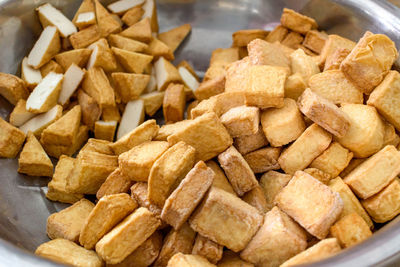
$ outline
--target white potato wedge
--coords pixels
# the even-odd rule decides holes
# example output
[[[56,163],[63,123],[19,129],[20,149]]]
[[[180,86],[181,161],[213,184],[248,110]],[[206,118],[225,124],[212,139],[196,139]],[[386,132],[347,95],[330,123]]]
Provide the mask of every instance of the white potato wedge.
[[[58,53],[61,47],[60,41],[59,34],[56,27],[52,26],[47,26],[42,32],[39,38],[33,47],[28,56],[28,64],[34,68],[34,69],[38,69],[45,64],[54,56]]]
[[[116,1],[111,4],[110,4],[106,7],[112,12],[119,15],[122,14],[130,9],[143,4],[146,1],[144,0],[118,0],[120,1]]]
[[[37,138],[45,128],[52,123],[62,116],[62,107],[59,105],[57,105],[45,113],[36,116],[29,120],[20,127],[20,131],[21,129],[26,135],[29,131],[33,132]]]
[[[142,19],[145,18],[149,18],[151,23],[151,28],[152,32],[156,32],[157,33],[159,29],[157,17],[157,13],[155,1],[153,0],[145,0],[147,1],[143,4],[142,9],[144,10],[144,14],[142,15]]]
[[[194,92],[199,86],[199,82],[197,80],[186,67],[184,67],[182,66],[178,68],[178,71],[185,85],[189,88]]]
[[[25,57],[22,62],[21,71],[21,78],[25,81],[27,86],[32,89],[38,84],[41,82],[42,78],[42,76],[40,70],[37,70],[28,65],[28,59],[29,58]]]
[[[179,82],[181,81],[181,77],[178,70],[175,67],[171,62],[167,61],[164,57],[160,57],[154,64],[156,76],[157,84],[157,88],[160,92],[164,90],[168,87],[169,83],[175,82]]]
[[[67,70],[64,75],[64,79],[62,84],[61,91],[58,98],[58,103],[62,105],[66,104],[67,102],[78,87],[83,79],[85,72],[74,63],[73,63]]]
[[[44,28],[45,27],[49,25],[56,26],[61,36],[65,38],[72,34],[77,32],[77,30],[74,24],[62,13],[57,9],[50,4],[48,3],[37,8],[38,13],[39,15],[39,19]]]
[[[117,140],[118,140],[141,124],[144,120],[144,101],[141,99],[137,99],[139,100],[134,100],[127,103],[125,110],[122,116],[120,125],[118,129],[117,136]]]
[[[84,12],[80,13],[77,17],[77,21],[76,19],[75,24],[79,29],[81,29],[90,25],[92,25],[96,23],[96,19],[95,12],[91,11],[89,12]]]

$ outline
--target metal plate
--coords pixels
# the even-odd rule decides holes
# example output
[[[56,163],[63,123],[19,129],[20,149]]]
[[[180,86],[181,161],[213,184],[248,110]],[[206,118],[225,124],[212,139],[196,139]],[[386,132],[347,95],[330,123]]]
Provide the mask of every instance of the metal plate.
[[[212,50],[219,47],[231,47],[231,33],[239,29],[254,28],[271,29],[278,24],[283,6],[293,8],[313,17],[318,21],[321,29],[356,40],[367,30],[388,35],[399,45],[400,41],[400,21],[397,17],[400,13],[398,8],[383,1],[331,0],[269,0],[161,0],[157,2],[160,27],[161,32],[185,23],[190,23],[193,28],[191,35],[178,50],[175,62],[185,59],[189,61],[200,75],[206,70]],[[16,159],[0,159],[0,237],[15,245],[0,240],[0,266],[56,266],[54,264],[38,258],[30,254],[40,244],[49,240],[46,235],[46,220],[49,215],[65,207],[67,205],[52,202],[45,199],[46,186],[49,180],[46,178],[22,176],[16,172],[18,165]],[[41,29],[33,9],[44,2],[50,2],[71,18],[80,4],[80,0],[0,0],[0,72],[17,73],[22,59],[30,50]],[[322,266],[343,265],[350,266],[380,266],[399,265],[397,254],[400,250],[400,222],[399,217],[381,229],[369,240],[317,265]],[[0,116],[7,119],[12,107],[7,101],[0,97]]]

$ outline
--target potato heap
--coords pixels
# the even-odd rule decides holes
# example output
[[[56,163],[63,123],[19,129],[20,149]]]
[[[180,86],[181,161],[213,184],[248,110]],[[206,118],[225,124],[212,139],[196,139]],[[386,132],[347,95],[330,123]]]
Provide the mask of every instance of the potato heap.
[[[183,267],[210,266],[290,266],[317,261],[333,255],[368,238],[374,229],[374,223],[386,223],[400,213],[400,154],[398,150],[400,123],[400,74],[391,68],[398,55],[395,45],[387,36],[368,32],[356,43],[343,37],[318,31],[316,21],[285,7],[279,25],[270,32],[260,29],[241,30],[234,33],[232,48],[219,48],[213,51],[209,66],[201,83],[189,63],[183,61],[176,68],[172,63],[174,52],[190,31],[190,25],[184,25],[159,34],[154,0],[120,0],[109,5],[108,10],[96,0],[84,0],[72,22],[48,3],[37,9],[44,30],[28,56],[22,62],[22,77],[0,73],[0,94],[15,105],[9,122],[0,119],[0,156],[14,158],[21,150],[18,171],[27,175],[52,177],[46,195],[49,200],[74,204],[50,216],[47,221],[47,233],[51,241],[38,246],[37,255],[74,266],[156,266]],[[162,107],[165,123],[161,128],[153,118],[144,121],[145,115],[152,116]],[[97,195],[97,204],[85,199],[85,195]],[[54,171],[50,156],[59,159]],[[96,137],[87,139],[90,131]]]

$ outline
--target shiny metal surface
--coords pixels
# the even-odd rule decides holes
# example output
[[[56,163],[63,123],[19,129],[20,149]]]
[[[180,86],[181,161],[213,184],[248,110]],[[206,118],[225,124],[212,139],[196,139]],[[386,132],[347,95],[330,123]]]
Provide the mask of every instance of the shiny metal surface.
[[[300,11],[315,18],[322,29],[330,33],[338,33],[356,41],[366,30],[389,35],[400,46],[400,10],[386,1],[355,0],[225,0],[157,0],[160,29],[164,31],[184,23],[191,23],[193,28],[191,35],[177,52],[176,62],[186,58],[201,75],[206,70],[212,49],[220,47],[229,47],[231,43],[231,33],[239,29],[254,28],[272,29],[279,21],[282,8],[286,6]],[[0,237],[7,241],[0,240],[0,266],[56,266],[54,264],[35,257],[30,254],[39,244],[48,240],[46,234],[46,220],[48,215],[65,207],[66,205],[48,201],[45,197],[47,178],[29,177],[17,173],[17,159],[0,159]],[[41,29],[33,8],[45,2],[50,2],[71,18],[81,0],[0,0],[0,72],[18,73],[20,61],[30,50]],[[400,219],[397,218],[378,231],[372,238],[360,245],[346,250],[337,256],[317,264],[314,266],[400,266]],[[0,116],[7,119],[12,107],[8,102],[0,97]]]

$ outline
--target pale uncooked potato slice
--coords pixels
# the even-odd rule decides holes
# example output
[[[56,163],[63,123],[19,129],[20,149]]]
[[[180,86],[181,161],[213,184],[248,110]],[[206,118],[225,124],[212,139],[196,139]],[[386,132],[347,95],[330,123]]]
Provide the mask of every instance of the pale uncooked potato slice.
[[[117,140],[118,140],[126,134],[133,130],[134,129],[144,121],[144,101],[141,99],[137,100],[134,100],[127,103],[125,110],[121,119],[120,125],[118,129],[117,136]]]
[[[187,70],[187,68],[181,66],[181,67],[178,68],[179,73],[185,85],[193,91],[194,91],[199,87],[199,83],[195,77]]]
[[[74,63],[67,69],[67,70],[64,75],[64,79],[62,85],[60,94],[58,99],[58,103],[62,105],[64,105],[69,99],[78,87],[82,80],[84,76],[85,72]]]
[[[132,8],[142,4],[146,1],[144,0],[119,0],[107,6],[110,11],[116,14],[121,14],[127,11]]]
[[[61,36],[65,38],[72,34],[77,32],[77,29],[73,23],[62,13],[57,9],[52,6],[51,4],[47,3],[37,8],[38,14],[39,14],[39,18],[43,26],[52,25],[56,27],[60,33]]]
[[[42,81],[42,76],[40,70],[37,70],[28,65],[28,59],[29,58],[25,57],[22,62],[21,71],[21,76],[22,78],[26,83],[28,87],[33,88]]]
[[[23,132],[27,134],[29,131],[33,132],[36,136],[39,135],[42,130],[56,120],[61,117],[62,113],[62,107],[59,105],[57,105],[51,109],[47,112],[34,117],[21,126],[20,128]]]
[[[182,80],[178,71],[172,63],[168,61],[163,57],[160,57],[154,64],[155,73],[156,75],[157,87],[159,91],[163,91],[167,88],[168,84],[174,82],[178,82]]]
[[[52,26],[47,26],[42,32],[39,38],[33,47],[28,56],[28,64],[34,68],[37,69],[47,63],[54,56],[59,53],[60,47],[60,40],[58,32],[56,27]]]

